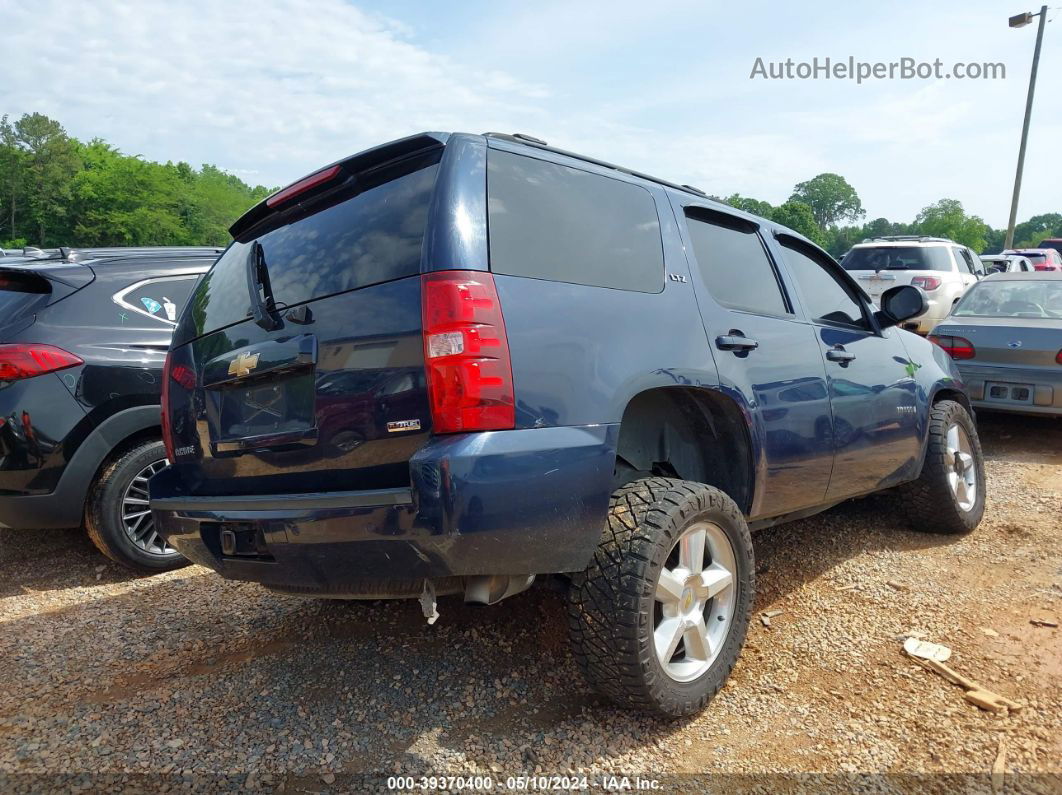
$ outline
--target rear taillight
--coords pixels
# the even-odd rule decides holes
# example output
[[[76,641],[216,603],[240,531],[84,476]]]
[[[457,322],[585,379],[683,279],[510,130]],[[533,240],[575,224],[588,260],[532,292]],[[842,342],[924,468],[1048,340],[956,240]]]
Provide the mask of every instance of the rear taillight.
[[[2,344],[0,348],[0,381],[14,381],[33,377],[84,364],[81,358],[58,347],[41,344]]]
[[[1060,349],[1055,358],[1056,358],[1056,363],[1062,365],[1062,349]]]
[[[270,209],[283,204],[310,190],[335,178],[341,172],[341,167],[337,165],[322,170],[308,176],[279,191],[266,199],[266,204]]]
[[[162,436],[168,461],[172,464],[175,460],[174,447],[169,416],[169,385],[171,374],[172,353],[167,353],[162,374],[161,397],[161,422]]]
[[[162,411],[161,418],[162,435],[168,459],[171,463],[175,460],[174,453],[174,444],[170,422],[171,408],[169,404],[170,400],[170,381],[175,382],[188,391],[194,390],[196,383],[195,373],[184,364],[172,364],[172,353],[168,353],[165,360],[162,377],[161,400]]]
[[[506,333],[499,298],[491,274],[477,271],[442,271],[422,276],[422,303],[424,351],[433,426],[435,433],[443,433],[511,429],[515,426],[513,377]]]
[[[976,353],[975,349],[971,342],[964,338],[950,335],[930,335],[929,340],[938,345],[953,359],[960,360],[973,359]]]
[[[927,292],[932,291],[940,287],[942,280],[936,277],[924,276],[913,277],[910,283],[914,286],[920,287]]]

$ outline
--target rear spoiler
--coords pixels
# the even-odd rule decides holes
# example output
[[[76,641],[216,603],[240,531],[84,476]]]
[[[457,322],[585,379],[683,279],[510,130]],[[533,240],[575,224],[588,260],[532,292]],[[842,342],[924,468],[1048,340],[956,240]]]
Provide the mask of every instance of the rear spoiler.
[[[40,262],[26,262],[7,265],[0,264],[0,283],[5,280],[19,281],[32,283],[36,281],[52,295],[47,304],[52,304],[87,286],[95,279],[95,274],[91,268],[83,265],[42,267]]]
[[[281,213],[287,214],[299,207],[308,199],[314,199],[361,172],[401,160],[413,155],[444,146],[449,137],[448,133],[428,132],[396,140],[364,151],[326,166],[272,194],[253,207],[231,225],[229,232],[236,241],[244,242],[252,236],[247,234],[265,221]],[[284,194],[290,194],[291,200],[284,200]]]

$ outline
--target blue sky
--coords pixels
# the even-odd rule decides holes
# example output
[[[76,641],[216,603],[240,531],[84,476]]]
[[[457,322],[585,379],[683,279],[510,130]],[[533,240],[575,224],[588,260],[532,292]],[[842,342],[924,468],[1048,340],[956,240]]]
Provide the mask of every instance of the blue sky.
[[[384,140],[424,129],[524,131],[563,146],[724,195],[736,192],[777,203],[785,200],[795,183],[827,170],[842,174],[855,186],[870,217],[910,220],[920,208],[943,197],[955,198],[996,227],[1006,223],[1035,28],[1008,29],[1007,16],[1033,8],[996,2],[690,2],[679,0],[644,2],[346,2],[339,0],[136,1],[0,0],[0,27],[4,27],[5,77],[0,84],[0,113],[44,112],[59,119],[78,138],[103,137],[124,151],[155,159],[215,163],[251,182],[282,185],[325,163]],[[1059,8],[1047,28],[1019,218],[1062,209],[1062,14]],[[749,79],[754,61],[851,57],[866,61],[922,60],[1002,62],[1007,76],[1001,80],[766,81]],[[61,51],[54,45],[57,30],[66,30]],[[39,58],[9,57],[18,52],[38,52]]]

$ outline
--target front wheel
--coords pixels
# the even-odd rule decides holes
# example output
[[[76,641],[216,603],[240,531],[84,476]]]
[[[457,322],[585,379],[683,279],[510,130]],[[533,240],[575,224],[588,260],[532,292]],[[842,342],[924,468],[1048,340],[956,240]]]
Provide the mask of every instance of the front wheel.
[[[933,405],[930,412],[927,448],[921,474],[917,480],[901,487],[895,497],[903,514],[914,529],[926,532],[946,534],[965,534],[976,528],[983,516],[985,504],[985,472],[981,445],[973,419],[964,406],[955,401],[943,400]]]
[[[166,466],[165,448],[161,441],[146,441],[122,453],[107,464],[93,485],[87,501],[85,523],[88,536],[98,549],[114,561],[136,571],[147,573],[166,571],[188,565],[189,561],[168,545],[156,530],[148,503],[148,479]]]
[[[667,716],[682,716],[699,712],[720,689],[736,662],[748,629],[754,590],[754,556],[749,529],[738,506],[722,491],[703,484],[664,478],[645,478],[620,487],[612,496],[608,518],[597,552],[587,570],[573,579],[569,594],[569,625],[575,657],[591,686],[621,705]]]

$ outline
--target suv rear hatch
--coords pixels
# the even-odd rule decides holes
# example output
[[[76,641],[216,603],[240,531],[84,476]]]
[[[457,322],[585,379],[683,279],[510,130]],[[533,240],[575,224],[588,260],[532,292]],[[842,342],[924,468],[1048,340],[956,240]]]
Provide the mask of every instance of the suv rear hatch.
[[[928,291],[940,285],[942,272],[951,272],[953,268],[951,256],[946,246],[920,246],[886,245],[853,247],[840,263],[856,279],[875,303],[884,291],[895,286],[912,283]]]
[[[197,287],[177,327],[165,375],[164,398],[166,434],[175,471],[191,494],[265,494],[389,488],[409,485],[408,460],[423,443],[431,425],[422,340],[421,293],[422,251],[443,148],[440,138],[419,135],[380,147],[322,170],[277,193],[252,209],[231,228],[235,240]]]

